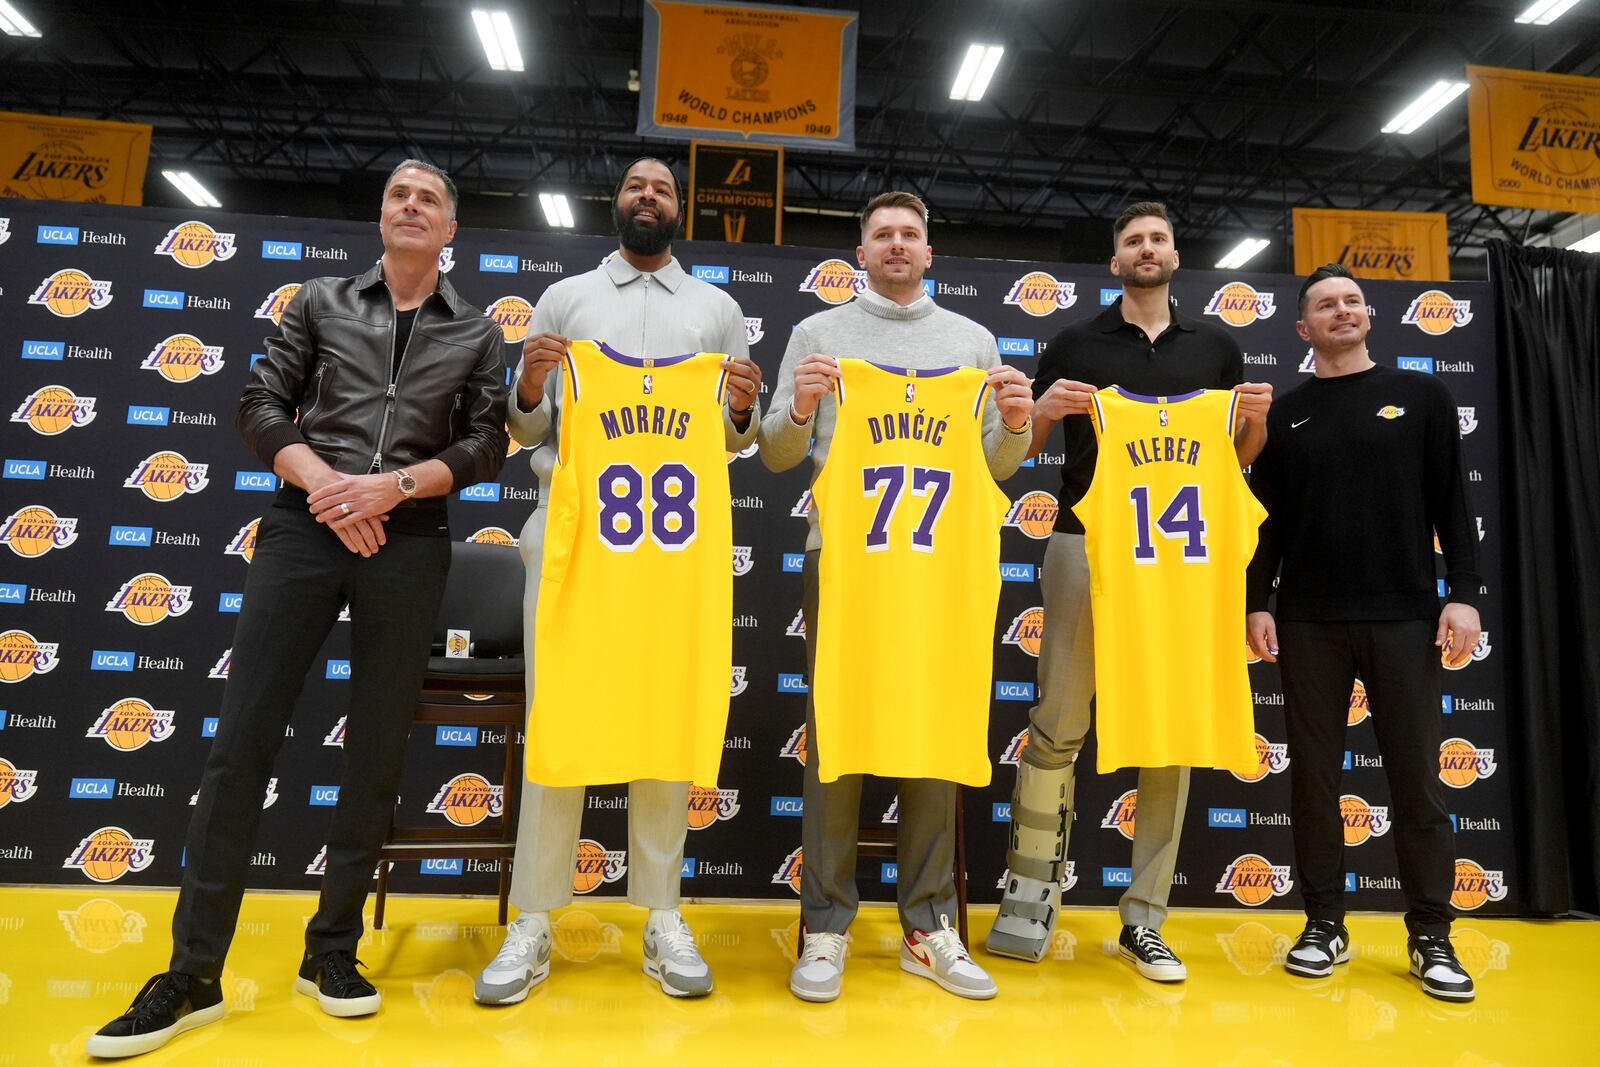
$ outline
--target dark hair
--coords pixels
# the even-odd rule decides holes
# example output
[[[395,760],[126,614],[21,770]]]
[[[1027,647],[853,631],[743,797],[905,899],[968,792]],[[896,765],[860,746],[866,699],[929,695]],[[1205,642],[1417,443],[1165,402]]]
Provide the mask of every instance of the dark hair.
[[[928,210],[924,201],[915,194],[902,191],[888,191],[873,197],[864,208],[860,218],[862,231],[865,232],[868,222],[877,210],[888,208],[908,208],[918,213],[924,228],[924,238],[927,234],[928,222]]]
[[[656,163],[666,169],[671,177],[675,196],[681,203],[682,195],[677,175],[670,163],[656,157],[648,156],[641,156],[631,161],[624,167],[616,187],[613,192],[612,201],[614,206],[630,173],[639,163],[646,162]]]
[[[1328,263],[1319,267],[1308,275],[1298,292],[1297,301],[1297,317],[1303,319],[1305,315],[1308,290],[1317,283],[1333,278],[1355,279],[1348,267],[1338,263]]]
[[[1126,208],[1116,219],[1113,226],[1113,243],[1115,247],[1124,229],[1137,218],[1146,217],[1156,217],[1166,222],[1170,231],[1173,227],[1165,203],[1154,201],[1136,202]]]
[[[457,187],[447,172],[433,164],[417,159],[412,158],[401,161],[391,172],[385,182],[385,192],[400,171],[408,169],[418,169],[438,176],[445,188],[450,206],[450,217],[453,221],[456,217],[459,200]]]

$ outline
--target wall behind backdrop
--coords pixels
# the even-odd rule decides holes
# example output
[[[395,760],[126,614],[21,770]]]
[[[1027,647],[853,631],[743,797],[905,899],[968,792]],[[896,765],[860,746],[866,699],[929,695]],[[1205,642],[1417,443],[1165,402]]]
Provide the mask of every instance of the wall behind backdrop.
[[[0,883],[176,885],[184,832],[219,705],[255,529],[276,484],[231,428],[241,384],[296,285],[310,276],[361,273],[381,252],[375,226],[335,221],[9,201],[0,220],[0,398],[11,418],[0,424]],[[693,798],[683,886],[687,897],[795,897],[798,889],[805,677],[798,617],[809,464],[775,477],[751,454],[731,460],[736,540],[733,695],[720,790]],[[1484,639],[1466,668],[1445,673],[1443,776],[1457,829],[1456,906],[1485,913],[1521,911],[1504,747],[1498,473],[1492,307],[1485,283],[1367,282],[1377,360],[1439,375],[1456,396],[1485,563]],[[1262,763],[1249,781],[1220,771],[1196,771],[1172,898],[1174,906],[1300,905],[1292,877],[1282,699],[1275,665],[1251,665]],[[1055,511],[1060,439],[1003,487],[1017,503],[1002,538],[1003,586],[995,633],[991,786],[965,793],[971,897],[997,900],[1017,754],[1025,743],[1042,616],[1037,570]],[[308,681],[269,791],[250,884],[315,890],[337,785],[348,676],[348,627],[337,625]],[[1029,373],[1059,327],[1117,295],[1105,266],[936,258],[929,282],[939,302],[993,330],[1004,358]],[[683,242],[679,261],[741,302],[752,350],[772,385],[792,323],[853,295],[854,252]],[[531,306],[551,282],[593,268],[616,244],[610,239],[463,229],[444,260],[453,284],[520,342]],[[1309,373],[1306,345],[1294,333],[1296,278],[1184,269],[1172,285],[1183,311],[1224,323],[1246,352],[1247,376],[1287,392]],[[1350,906],[1400,910],[1383,775],[1363,692],[1352,693],[1345,775]],[[1067,879],[1067,904],[1112,905],[1127,882],[1135,773],[1082,776]],[[404,823],[463,818],[450,803],[466,774],[496,780],[506,737],[484,729],[415,731],[399,808]],[[471,488],[449,503],[454,538],[511,542],[538,492],[525,455],[512,454],[498,482]],[[597,896],[626,889],[626,790],[591,790],[584,829],[594,857],[577,882]],[[493,892],[495,864],[441,860],[396,865],[392,884],[399,891]],[[1226,889],[1233,865],[1257,856],[1280,875],[1270,894]],[[893,782],[869,783],[863,820],[894,821]],[[863,864],[864,896],[892,900],[894,866]],[[629,648],[648,634],[595,633],[625,670]],[[606,702],[604,679],[594,679],[596,707]]]

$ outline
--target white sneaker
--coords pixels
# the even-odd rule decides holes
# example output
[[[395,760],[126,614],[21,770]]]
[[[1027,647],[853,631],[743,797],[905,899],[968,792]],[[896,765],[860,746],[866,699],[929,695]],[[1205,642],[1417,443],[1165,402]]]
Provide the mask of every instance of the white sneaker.
[[[663,991],[674,997],[704,996],[712,991],[712,976],[696,945],[692,932],[678,910],[663,912],[652,911],[644,931],[644,951],[643,968],[646,974],[658,981]]]
[[[789,986],[791,991],[797,998],[811,1002],[828,1002],[838,998],[841,988],[848,935],[837,933],[814,933],[806,932],[801,955],[791,971]]]
[[[904,938],[901,948],[901,967],[904,971],[930,979],[949,992],[971,999],[991,999],[999,992],[992,978],[970,958],[956,931],[950,927],[948,916],[940,915],[941,929],[930,933],[916,929]]]
[[[497,954],[474,981],[474,1000],[480,1004],[493,1005],[515,1004],[525,999],[532,987],[543,981],[549,974],[553,938],[546,913],[530,913],[519,916],[508,924],[504,940]]]

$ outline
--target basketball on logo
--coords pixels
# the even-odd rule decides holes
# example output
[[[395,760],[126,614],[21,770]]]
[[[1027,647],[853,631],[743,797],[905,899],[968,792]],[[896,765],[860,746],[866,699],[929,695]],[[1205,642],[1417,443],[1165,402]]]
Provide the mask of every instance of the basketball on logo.
[[[6,758],[0,758],[0,809],[12,803],[22,803],[34,796],[37,790],[37,770],[21,770]]]
[[[1247,640],[1245,648],[1246,648],[1245,658],[1247,665],[1258,663],[1262,661],[1261,657],[1254,652]]]
[[[96,419],[95,398],[78,396],[65,386],[50,385],[39,388],[27,396],[12,415],[10,422],[28,424],[36,433],[47,436],[59,435],[69,429],[87,425]]]
[[[602,953],[617,953],[620,947],[621,931],[615,924],[600,922],[593,913],[584,910],[568,909],[552,924],[554,947],[565,958],[573,962],[586,962],[594,959]]]
[[[7,518],[0,532],[0,540],[19,556],[30,558],[41,556],[55,548],[66,548],[77,540],[78,519],[58,516],[50,508],[40,505],[28,505],[19,509]]]
[[[170,710],[159,710],[140,698],[128,697],[117,701],[103,711],[84,736],[91,738],[102,738],[111,748],[125,752],[135,751],[150,743],[163,741],[172,735],[175,713]]]
[[[1272,317],[1276,310],[1272,293],[1256,291],[1252,286],[1242,282],[1231,282],[1216,291],[1205,309],[1204,314],[1217,316],[1227,325],[1237,328],[1245,327],[1260,319],[1264,320]]]
[[[1254,738],[1258,761],[1256,768],[1252,773],[1245,775],[1230,771],[1235,778],[1246,783],[1260,781],[1272,773],[1279,773],[1288,765],[1287,748],[1286,744],[1269,742],[1263,735],[1257,733]]]
[[[1134,840],[1137,799],[1137,789],[1127,790],[1113,802],[1101,824],[1102,828],[1118,830],[1127,840]]]
[[[156,254],[167,255],[184,267],[194,269],[202,268],[216,261],[227,261],[236,252],[235,235],[219,233],[206,223],[199,221],[186,221],[171,229],[154,250]]]
[[[125,488],[139,488],[149,499],[159,502],[169,502],[191,492],[197,493],[209,484],[207,464],[192,464],[181,454],[174,451],[162,451],[153,454],[139,463],[124,483]]]
[[[455,776],[443,785],[425,810],[431,813],[444,815],[453,825],[463,827],[475,826],[487,818],[500,815],[503,807],[503,787],[492,785],[480,775],[473,773],[464,773]]]
[[[66,267],[46,278],[28,299],[28,303],[45,306],[51,313],[59,317],[76,317],[89,310],[102,308],[112,301],[112,283],[108,281],[97,281],[81,270]]]
[[[688,828],[692,830],[704,829],[718,821],[731,819],[739,811],[738,790],[710,788],[690,785],[687,812]]]
[[[18,629],[13,629],[0,633],[0,682],[7,683],[20,682],[35,674],[45,674],[53,670],[59,662],[57,655],[59,644],[38,642],[29,632]]]
[[[1354,683],[1349,703],[1347,725],[1354,726],[1370,717],[1370,710],[1367,693],[1363,682],[1358,678]]]
[[[803,724],[794,730],[780,752],[781,757],[793,758],[804,767],[806,763],[807,753],[807,727]]]
[[[136,839],[122,827],[108,826],[97,830],[85,837],[62,866],[67,869],[79,869],[91,880],[102,883],[116,881],[131,871],[138,872],[148,867],[153,860],[153,840]]]
[[[865,274],[842,259],[833,258],[826,260],[812,268],[799,287],[799,291],[813,293],[824,302],[834,305],[846,303],[865,287]]]
[[[1043,633],[1044,613],[1042,607],[1034,607],[1026,610],[1014,618],[1003,639],[1003,643],[1015,645],[1030,656],[1037,658],[1040,653]]]
[[[1402,320],[1403,324],[1411,324],[1431,335],[1443,335],[1456,327],[1468,325],[1473,319],[1469,300],[1455,300],[1442,290],[1429,290],[1416,297],[1409,306]]]
[[[1454,788],[1465,788],[1478,780],[1492,776],[1496,767],[1493,750],[1476,748],[1467,740],[1460,738],[1449,738],[1442,743],[1440,749],[1440,778],[1445,784]]]
[[[1450,903],[1459,910],[1475,910],[1487,902],[1503,900],[1506,896],[1503,872],[1486,870],[1482,865],[1471,859],[1457,859],[1455,864],[1454,883]]]
[[[1071,307],[1076,301],[1074,283],[1059,281],[1047,272],[1037,271],[1025,275],[1014,283],[1002,303],[1016,306],[1031,316],[1040,317],[1048,316],[1057,310]]]
[[[1245,854],[1235,859],[1225,870],[1216,888],[1219,893],[1230,893],[1239,903],[1249,906],[1259,906],[1277,896],[1285,895],[1292,886],[1288,867],[1275,867],[1259,854]]]
[[[532,305],[521,297],[512,295],[502,297],[489,304],[485,314],[500,326],[505,342],[509,344],[518,344],[524,341],[531,331]]]
[[[301,283],[287,283],[270,292],[254,314],[254,318],[268,319],[280,326],[284,312],[301,288]]]
[[[1014,503],[1005,520],[1005,525],[1020,529],[1028,538],[1039,540],[1048,539],[1054,529],[1059,512],[1059,503],[1051,493],[1035,490],[1027,493]]]
[[[185,383],[204,375],[212,375],[223,367],[222,346],[207,346],[192,334],[181,333],[172,335],[157,343],[140,365],[141,369],[154,370],[171,383]]]
[[[156,625],[167,618],[185,615],[192,605],[192,587],[175,585],[159,573],[147,572],[125,582],[106,606],[106,610],[120,612],[130,621],[141,626]]]
[[[615,882],[625,873],[624,852],[609,852],[599,843],[590,839],[583,839],[578,842],[573,878],[573,891],[582,894],[591,892],[603,884]]]
[[[1364,799],[1355,795],[1347,794],[1340,797],[1340,811],[1343,823],[1345,844],[1353,846],[1362,844],[1373,837],[1383,836],[1389,831],[1388,808],[1371,805]]]
[[[140,912],[124,909],[116,903],[105,898],[95,898],[84,903],[72,911],[57,911],[75,947],[97,954],[104,954],[124,944],[142,942],[147,921]]]
[[[771,884],[778,885],[788,885],[797,896],[799,895],[803,868],[803,848],[796,848],[786,856],[771,879]]]
[[[514,547],[518,545],[518,539],[512,536],[509,531],[499,527],[492,526],[480,529],[466,538],[467,542],[501,546]]]
[[[1031,734],[1029,728],[1024,728],[1011,739],[999,760],[1000,764],[1013,765],[1018,765],[1022,754],[1031,740]]]
[[[1260,922],[1251,921],[1242,924],[1229,935],[1218,934],[1218,939],[1228,960],[1244,975],[1253,977],[1263,975],[1282,963],[1290,941],[1285,935],[1274,932]]]

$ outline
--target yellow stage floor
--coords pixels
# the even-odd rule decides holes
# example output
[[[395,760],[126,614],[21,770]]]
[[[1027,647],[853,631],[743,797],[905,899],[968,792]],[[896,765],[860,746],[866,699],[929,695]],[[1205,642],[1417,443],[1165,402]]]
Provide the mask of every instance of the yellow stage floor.
[[[622,903],[589,902],[558,913],[552,977],[519,1006],[487,1010],[472,1003],[472,977],[500,943],[492,900],[391,897],[386,930],[369,933],[359,952],[386,1001],[378,1016],[333,1020],[291,988],[313,897],[296,894],[249,894],[224,980],[229,1016],[137,1061],[149,1065],[423,1067],[448,1064],[597,1067],[619,1064],[791,1064],[824,1067],[913,1063],[1159,1065],[1386,1067],[1597,1064],[1594,960],[1600,953],[1600,924],[1468,919],[1455,926],[1456,949],[1478,984],[1478,1001],[1461,1007],[1430,1000],[1406,974],[1403,928],[1397,916],[1353,916],[1354,961],[1327,981],[1295,979],[1280,968],[1301,916],[1279,912],[1199,911],[1174,913],[1164,932],[1190,969],[1187,983],[1166,987],[1142,979],[1116,955],[1117,917],[1110,910],[1068,911],[1047,960],[1034,965],[974,953],[1001,987],[995,1001],[966,1002],[898,969],[898,926],[892,908],[866,907],[857,921],[841,999],[825,1006],[800,1003],[786,991],[797,928],[796,906],[686,904],[685,912],[715,973],[716,992],[697,1002],[669,999],[639,968],[643,912]],[[166,964],[174,893],[166,891],[0,888],[0,1067],[83,1064],[85,1038],[125,1007],[145,979]],[[974,908],[972,938],[980,944],[994,909]]]

